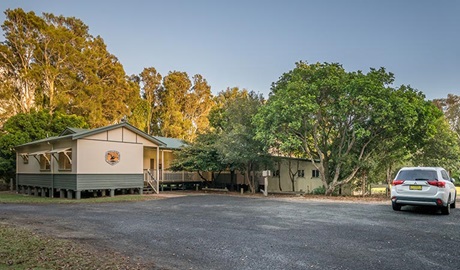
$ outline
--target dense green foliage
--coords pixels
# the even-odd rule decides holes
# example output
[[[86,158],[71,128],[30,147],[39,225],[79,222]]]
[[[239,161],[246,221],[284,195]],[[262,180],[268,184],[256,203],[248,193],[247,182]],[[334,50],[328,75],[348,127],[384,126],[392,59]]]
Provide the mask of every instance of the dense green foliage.
[[[213,182],[218,177],[221,172],[227,169],[230,166],[224,162],[217,146],[219,136],[214,133],[206,133],[198,135],[196,140],[176,153],[176,156],[170,169],[178,171],[196,171],[204,181]],[[212,172],[211,179],[206,177],[204,174],[206,172]]]
[[[310,159],[318,170],[327,194],[332,194],[337,187],[350,182],[358,176],[358,172],[368,167],[373,157],[391,155],[401,147],[411,152],[421,149],[435,134],[435,121],[442,114],[429,102],[425,101],[422,94],[408,87],[394,89],[389,86],[393,81],[393,74],[387,72],[383,69],[372,69],[366,74],[359,72],[347,72],[338,64],[320,63],[309,65],[300,61],[293,70],[285,74],[274,84],[267,104],[261,108],[254,121],[258,124],[257,138],[266,143],[266,146],[284,153]]]
[[[267,155],[264,149],[264,144],[259,141],[255,140],[255,134],[256,128],[251,119],[262,105],[264,101],[262,96],[245,90],[239,91],[236,87],[220,93],[218,97],[220,101],[216,111],[219,117],[214,117],[214,122],[211,122],[211,126],[218,135],[219,139],[216,145],[222,157],[223,163],[232,165],[229,167],[244,174],[245,182],[248,186],[250,191],[254,193],[257,187],[255,181],[254,172],[261,169],[263,165],[267,163]]]
[[[52,117],[48,111],[43,111],[35,112],[33,111],[29,113],[20,113],[8,119],[0,132],[0,174],[2,177],[7,179],[14,178],[15,170],[16,153],[14,148],[19,145],[36,140],[58,135],[68,127],[85,128],[87,127],[85,120],[80,116],[55,113]]]
[[[210,121],[210,128],[207,133],[198,135],[196,142],[185,148],[176,156],[176,161],[174,169],[188,169],[194,171],[211,171],[218,172],[227,169],[233,172],[237,171],[243,174],[245,179],[245,183],[249,188],[251,192],[256,192],[255,178],[252,173],[268,163],[266,151],[264,153],[264,145],[255,139],[255,127],[252,122],[252,118],[257,112],[259,108],[263,103],[263,98],[255,93],[235,88],[230,88],[225,91],[220,92],[216,99],[216,105],[210,113],[209,117]]]
[[[427,146],[425,153],[432,159],[436,159],[436,163],[446,167],[451,173],[453,177],[459,181],[460,179],[460,96],[452,94],[448,94],[447,98],[441,99],[437,99],[433,101],[444,113],[446,121],[439,121],[439,127],[438,129],[439,133],[432,139],[429,149]],[[435,157],[434,155],[438,150],[444,151],[446,154],[442,157]]]
[[[460,96],[458,95],[450,94],[446,97],[448,98],[440,99],[435,99],[433,102],[444,112],[452,131],[454,131],[460,141]]]

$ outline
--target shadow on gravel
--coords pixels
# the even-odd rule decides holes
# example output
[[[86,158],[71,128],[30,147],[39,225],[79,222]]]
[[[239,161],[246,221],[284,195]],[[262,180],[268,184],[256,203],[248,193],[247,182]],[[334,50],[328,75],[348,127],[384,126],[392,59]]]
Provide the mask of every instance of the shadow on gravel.
[[[432,207],[426,206],[425,207],[419,206],[404,206],[401,208],[401,212],[404,212],[408,214],[419,215],[431,215],[429,216],[436,215],[442,215],[440,210],[436,207]],[[455,209],[450,210],[453,211],[455,211]]]

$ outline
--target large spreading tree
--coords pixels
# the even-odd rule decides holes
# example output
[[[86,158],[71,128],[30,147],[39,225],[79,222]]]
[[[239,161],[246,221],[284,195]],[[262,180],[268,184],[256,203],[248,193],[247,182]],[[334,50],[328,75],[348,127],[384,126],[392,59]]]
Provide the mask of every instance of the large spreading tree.
[[[409,87],[391,88],[394,76],[383,69],[372,69],[367,73],[359,72],[346,72],[340,64],[332,63],[323,63],[309,64],[299,61],[294,69],[282,75],[278,81],[273,84],[269,99],[261,108],[254,120],[258,127],[257,138],[265,143],[271,148],[287,154],[310,159],[315,167],[319,170],[321,179],[326,189],[326,194],[332,194],[338,186],[348,183],[357,176],[358,172],[363,169],[373,156],[391,154],[391,148],[377,154],[376,150],[383,150],[380,146],[393,143],[396,147],[405,147],[404,141],[422,145],[435,135],[434,121],[441,113],[429,102],[425,101],[423,95]]]

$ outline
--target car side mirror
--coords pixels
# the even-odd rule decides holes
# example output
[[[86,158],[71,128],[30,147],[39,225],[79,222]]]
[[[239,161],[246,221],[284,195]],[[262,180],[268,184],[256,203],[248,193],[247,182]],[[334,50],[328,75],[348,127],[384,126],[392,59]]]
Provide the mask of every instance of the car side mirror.
[[[454,183],[455,183],[455,179],[453,178],[451,178],[451,182]]]

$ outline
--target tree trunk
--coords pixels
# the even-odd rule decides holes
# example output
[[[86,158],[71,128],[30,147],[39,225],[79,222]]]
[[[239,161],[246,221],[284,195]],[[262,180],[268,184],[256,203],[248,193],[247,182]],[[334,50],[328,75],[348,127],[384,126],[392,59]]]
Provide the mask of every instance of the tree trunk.
[[[282,191],[281,178],[281,169],[280,171],[281,167],[281,161],[279,161],[278,164],[278,169],[277,173],[278,171],[278,176],[279,190]]]
[[[251,180],[251,169],[252,167],[250,161],[247,165],[247,167],[245,173],[245,177],[247,180],[247,181],[249,188],[250,192],[254,194],[255,192],[254,182],[252,178]]]
[[[391,175],[391,165],[390,165],[387,167],[386,174],[387,188],[387,196],[389,196],[389,192],[388,191],[392,190],[391,189],[391,180],[392,182]]]
[[[289,170],[289,174],[291,182],[292,190],[294,193],[295,189],[295,178],[298,174],[299,170],[299,162],[297,159],[297,164],[296,169],[293,173],[292,170],[291,161],[290,159],[288,164]]]
[[[33,86],[27,82],[23,83],[18,80],[17,85],[21,92],[21,94],[19,98],[20,100],[20,112],[25,113],[29,113],[34,106],[35,108],[35,86]]]
[[[332,196],[335,189],[335,185],[333,185],[332,183],[327,187],[326,188],[325,195],[328,196]]]
[[[252,166],[251,174],[252,180],[253,189],[253,193],[256,193],[258,190],[258,180],[256,183],[256,175],[254,170],[254,166]]]
[[[198,174],[203,181],[207,182],[208,181],[204,176],[201,171],[197,171]]]
[[[231,185],[233,188],[234,184],[236,187],[236,182],[234,178],[235,178],[235,172],[232,168],[232,170],[230,170],[230,179]]]
[[[252,194],[252,188],[249,175],[249,170],[247,170],[244,172],[245,184],[246,182],[249,188],[249,190]]]
[[[367,173],[364,173],[363,177],[362,178],[362,197],[365,197],[367,184]]]

